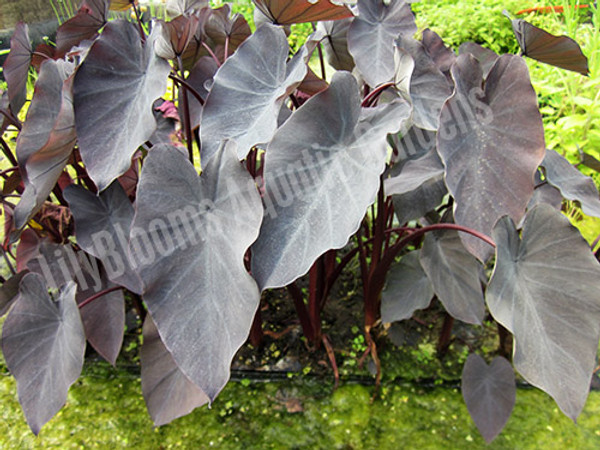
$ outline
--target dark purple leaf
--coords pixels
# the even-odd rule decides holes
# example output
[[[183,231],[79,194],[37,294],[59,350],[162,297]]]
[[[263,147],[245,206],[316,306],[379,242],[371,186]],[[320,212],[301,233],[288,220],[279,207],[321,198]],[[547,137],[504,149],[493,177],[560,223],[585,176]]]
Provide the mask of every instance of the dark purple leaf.
[[[413,35],[417,30],[413,14],[409,4],[402,0],[391,1],[388,6],[380,0],[358,0],[358,15],[351,24],[347,34],[349,52],[353,57],[359,71],[369,85],[373,87],[391,80],[394,76],[395,69],[394,64],[394,42],[400,34]]]
[[[102,261],[110,280],[117,284],[125,287],[134,293],[141,294],[142,290],[141,280],[132,267],[128,252],[129,234],[134,214],[134,209],[125,192],[118,182],[114,182],[98,196],[80,186],[72,185],[65,189],[64,196],[68,202],[75,220],[75,227],[77,242],[81,248]]]
[[[30,228],[26,228],[20,236],[19,243],[17,247],[16,263],[17,267],[17,273],[26,270],[28,262],[39,254],[40,239],[35,231]]]
[[[401,261],[392,265],[387,275],[385,287],[382,292],[381,305],[381,320],[386,323],[404,320],[412,317],[413,313],[417,310],[426,308],[430,303],[434,294],[432,286],[419,261],[419,251],[413,251],[402,257]]]
[[[398,154],[394,156],[395,165],[407,161],[407,160],[420,158],[436,146],[436,133],[431,131],[412,126],[407,132],[401,135],[394,135],[391,137]]]
[[[209,160],[219,148],[222,141],[226,139],[234,139],[238,145],[238,157],[243,160],[252,146],[268,142],[277,128],[277,117],[284,100],[303,80],[307,72],[307,68],[304,58],[305,52],[300,52],[286,65],[289,50],[285,34],[280,28],[267,24],[258,29],[219,69],[214,78],[214,82],[203,109],[201,121],[202,157],[204,161]]]
[[[413,104],[413,121],[416,126],[423,129],[432,130],[438,130],[440,112],[445,101],[452,93],[452,88],[446,77],[438,68],[421,43],[410,37],[406,36],[400,36],[396,41],[396,45],[400,48],[408,52],[414,61],[414,69],[410,78],[410,97]]]
[[[353,20],[349,18],[335,21],[318,22],[317,31],[322,32],[325,36],[322,41],[323,50],[327,58],[328,64],[337,70],[341,70],[352,71],[355,65],[354,60],[348,51],[347,36],[347,32]]]
[[[11,310],[3,326],[2,347],[7,366],[16,379],[19,399],[28,423],[34,434],[38,434],[42,426],[56,414],[66,402],[68,389],[78,378],[82,370],[85,348],[85,336],[79,312],[75,300],[75,283],[68,283],[58,294],[56,300],[52,299],[42,278],[36,274],[28,274],[22,279],[18,299]]]
[[[29,68],[32,56],[32,49],[28,32],[28,25],[23,22],[18,22],[15,27],[15,30],[10,42],[10,51],[3,65],[3,74],[7,84],[8,97],[11,111],[16,117],[26,100],[26,86]]]
[[[100,190],[105,189],[115,179],[129,169],[132,155],[154,132],[156,125],[152,109],[154,101],[165,92],[170,65],[154,53],[155,32],[142,45],[137,27],[130,22],[116,20],[108,23],[100,37],[96,40],[75,76],[74,89],[75,120],[81,155],[88,172]]]
[[[540,204],[526,214],[521,240],[512,220],[507,216],[499,220],[492,235],[497,244],[495,268],[486,293],[486,301],[494,318],[515,336],[513,364],[520,374],[531,384],[550,394],[564,413],[574,421],[584,407],[588,393],[600,337],[600,266],[585,241],[565,216],[548,205]]]
[[[26,270],[24,270],[14,275],[3,283],[0,287],[0,317],[6,314],[16,299],[19,291],[19,285],[22,278],[29,272]]]
[[[196,15],[181,15],[167,22],[158,19],[156,24],[160,31],[156,37],[155,46],[156,54],[162,58],[167,59],[174,59],[178,56],[181,56],[195,36],[200,24],[200,17]]]
[[[244,256],[247,249],[257,237],[262,215],[260,197],[253,180],[239,163],[232,144],[228,143],[218,151],[205,167],[200,177],[184,155],[173,147],[160,145],[153,148],[145,161],[138,190],[134,223],[131,236],[130,249],[145,285],[144,300],[158,328],[161,338],[182,371],[213,400],[228,380],[231,361],[235,353],[247,338],[259,300],[259,293],[256,284],[245,269]]]
[[[302,82],[297,89],[310,97],[326,89],[330,85],[321,78],[309,67],[307,74]],[[298,95],[302,95],[301,93]]]
[[[49,60],[43,64],[27,119],[17,142],[17,156],[24,175],[25,189],[14,212],[15,227],[20,230],[38,212],[56,184],[71,154],[76,141],[72,93],[72,77],[66,78],[65,69],[60,61]]]
[[[77,45],[84,40],[92,39],[106,23],[108,19],[109,0],[84,0],[76,15],[60,25],[57,31],[56,38],[56,52],[60,55],[64,55],[73,47]]]
[[[167,0],[166,5],[166,10],[170,17],[175,17],[184,14],[190,14],[199,11],[208,6],[208,0]]]
[[[284,286],[306,273],[318,256],[330,249],[343,247],[359,226],[367,208],[374,201],[379,185],[379,178],[384,169],[387,155],[386,135],[396,131],[409,119],[410,109],[406,102],[399,100],[376,108],[362,109],[356,79],[347,72],[338,72],[334,76],[328,89],[311,98],[280,127],[268,146],[264,173],[266,214],[259,238],[253,247],[252,271],[261,289]]]
[[[179,120],[179,112],[172,102],[159,99],[155,101],[153,109],[157,127],[155,131],[148,140],[153,145],[164,143],[170,144],[177,142],[182,145],[177,139],[176,124]],[[136,166],[135,157],[131,167]],[[119,177],[119,181],[124,175]]]
[[[600,202],[598,190],[592,178],[584,175],[572,165],[562,156],[553,150],[547,149],[545,157],[541,165],[545,168],[547,181],[552,185],[559,189],[563,197],[569,200],[574,200],[579,202],[584,213],[591,216],[600,217]]]
[[[466,42],[461,44],[459,48],[459,54],[461,55],[465,53],[470,54],[479,61],[483,74],[483,78],[486,79],[490,71],[499,57],[495,52],[480,45],[472,42]]]
[[[456,223],[489,235],[497,219],[508,213],[516,223],[520,220],[533,193],[535,173],[544,156],[545,148],[543,125],[537,104],[537,98],[529,80],[528,69],[522,58],[511,55],[502,55],[492,68],[482,90],[482,72],[478,62],[468,53],[459,56],[451,71],[456,87],[455,92],[443,107],[437,139],[437,148],[446,167],[446,184],[455,201],[454,214]],[[491,247],[479,239],[463,233],[461,237],[467,249],[484,262],[492,253]]]
[[[209,399],[203,391],[191,382],[177,366],[171,354],[161,340],[157,328],[149,314],[144,321],[143,330],[143,343],[140,354],[142,392],[150,415],[155,425],[160,426],[168,423],[175,419],[188,414],[196,408],[208,403]]]
[[[230,16],[230,4],[224,4],[223,6],[211,11],[211,13],[207,18],[204,30],[205,34],[218,46],[222,46],[224,51],[225,42],[227,41],[228,57],[252,34],[250,27],[243,15],[237,14]]]
[[[186,81],[190,85],[196,90],[203,100],[207,98],[213,78],[218,69],[218,66],[212,57],[206,56],[200,58],[191,70]],[[190,113],[191,123],[191,129],[197,128],[200,124],[203,106],[200,103],[194,96],[188,93],[187,95]],[[185,89],[179,89],[179,105],[183,104],[182,96]]]
[[[435,149],[431,150],[419,159],[410,160],[403,164],[396,164],[391,171],[392,177],[385,179],[384,184],[385,194],[393,196],[394,208],[399,223],[403,224],[409,220],[418,219],[439,205],[447,191],[444,181],[444,167]]]
[[[428,28],[422,31],[422,43],[425,50],[435,64],[438,69],[445,74],[449,73],[450,69],[456,58],[454,51],[444,45],[443,41],[439,35]]]
[[[482,357],[472,352],[468,357],[463,369],[461,384],[462,394],[471,417],[482,435],[488,444],[501,432],[511,415],[516,399],[516,386],[514,372],[510,362],[501,356],[495,357],[489,367]]]
[[[424,242],[420,256],[420,260],[424,270],[431,282],[435,293],[449,314],[463,322],[478,324],[482,322],[485,312],[484,298],[480,278],[482,267],[478,260],[466,250],[457,232],[453,230],[442,230],[427,233]]]
[[[511,21],[515,36],[524,55],[544,63],[556,66],[565,69],[577,72],[583,75],[589,75],[588,62],[578,43],[569,37],[565,36],[555,36],[521,19],[515,19]]]
[[[559,189],[546,182],[542,182],[539,170],[535,177],[536,187],[527,207],[528,211],[538,204],[543,203],[549,204],[557,210],[561,208],[563,200],[563,197]]]
[[[272,24],[287,25],[297,23],[314,22],[328,20],[337,20],[352,17],[351,11],[345,6],[335,4],[330,0],[311,1],[307,0],[253,0],[253,2],[260,11],[271,20]]]

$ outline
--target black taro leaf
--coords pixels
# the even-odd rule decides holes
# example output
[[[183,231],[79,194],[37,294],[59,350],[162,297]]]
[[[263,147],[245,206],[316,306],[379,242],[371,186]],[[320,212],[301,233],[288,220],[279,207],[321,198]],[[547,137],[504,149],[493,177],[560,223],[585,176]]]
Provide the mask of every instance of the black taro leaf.
[[[545,154],[544,130],[535,92],[530,83],[526,64],[521,57],[506,54],[499,58],[490,72],[482,91],[482,71],[477,61],[469,54],[459,55],[451,72],[456,85],[456,91],[443,107],[437,139],[437,148],[446,167],[446,184],[455,201],[454,215],[456,223],[489,235],[497,219],[508,213],[516,223],[521,219],[534,189],[534,175]],[[462,233],[461,237],[467,249],[484,262],[493,252],[489,245],[475,237]]]
[[[501,432],[511,415],[516,399],[516,386],[514,372],[510,362],[501,356],[495,357],[489,367],[482,357],[472,352],[468,357],[463,369],[461,383],[462,394],[469,412],[478,429],[488,444]]]
[[[433,31],[427,28],[428,29],[423,30],[422,37],[422,43],[427,53],[432,59],[439,70],[445,74],[449,72],[452,65],[456,59],[456,54],[449,48],[444,45],[443,41],[439,35]]]
[[[535,178],[536,182],[536,187],[528,205],[527,210],[531,210],[536,204],[545,203],[550,205],[556,209],[560,209],[562,205],[563,197],[559,189],[558,189],[547,182],[542,182],[539,171],[538,171]]]
[[[188,414],[196,408],[210,402],[205,393],[190,381],[177,366],[171,354],[162,342],[157,329],[150,315],[146,316],[143,327],[143,343],[140,354],[142,392],[150,415],[155,425],[160,426],[168,423],[175,419]]]
[[[18,22],[15,27],[15,30],[10,42],[10,51],[3,65],[3,74],[7,84],[7,89],[10,108],[15,116],[19,113],[26,100],[26,85],[28,76],[28,72],[32,56],[32,50],[28,32],[28,25],[22,22]]]
[[[391,1],[388,6],[380,0],[358,0],[358,14],[348,29],[348,50],[353,57],[359,71],[368,84],[373,87],[391,80],[394,75],[394,41],[400,34],[413,35],[417,30],[413,14],[409,4],[402,0]]]
[[[495,52],[480,45],[472,42],[466,42],[461,44],[459,48],[459,54],[467,53],[473,55],[479,62],[482,69],[483,74],[483,78],[486,79],[490,71],[499,57]]]
[[[0,317],[2,317],[10,308],[16,299],[19,289],[19,285],[22,278],[29,272],[25,270],[14,275],[3,283],[0,287]]]
[[[108,19],[109,0],[84,0],[76,15],[59,26],[56,36],[56,52],[60,55],[64,55],[73,47],[77,45],[82,41],[87,39],[91,39],[97,34],[98,30],[104,26]]]
[[[328,64],[337,70],[341,70],[352,71],[355,65],[354,60],[348,51],[347,37],[347,33],[353,19],[343,19],[336,21],[331,21],[319,22],[317,26],[317,31],[324,33],[325,37],[322,41],[323,49],[326,56]]]
[[[64,197],[68,201],[75,220],[75,228],[77,241],[81,248],[102,261],[110,280],[117,284],[125,287],[134,293],[141,294],[142,290],[141,280],[131,265],[128,250],[129,233],[134,215],[134,209],[122,187],[118,182],[113,182],[108,188],[97,196],[91,192],[77,185],[71,185],[64,190]]]
[[[25,175],[25,190],[14,212],[15,227],[20,230],[39,210],[57,182],[70,156],[76,141],[72,93],[72,76],[64,80],[63,68],[60,61],[47,60],[42,66],[31,107],[21,134],[17,142],[17,155],[22,171]]]
[[[555,36],[521,19],[515,19],[511,21],[515,36],[524,55],[544,63],[556,66],[565,69],[577,72],[585,76],[589,75],[588,61],[577,42],[566,36]]]
[[[592,178],[584,175],[572,165],[562,156],[553,150],[547,149],[545,157],[541,165],[545,168],[546,172],[547,181],[552,185],[559,189],[563,197],[569,200],[575,200],[579,202],[584,213],[591,216],[600,217],[600,202],[598,190]]]
[[[273,24],[286,25],[297,23],[314,22],[328,20],[337,20],[352,17],[352,13],[346,6],[335,4],[330,0],[320,0],[316,1],[306,0],[252,0],[256,6]]]
[[[436,133],[431,131],[412,126],[407,132],[402,135],[395,135],[391,137],[393,143],[398,153],[394,159],[396,165],[405,161],[422,157],[423,156],[432,149],[434,149],[436,144]]]
[[[217,64],[212,57],[206,56],[200,58],[191,70],[186,81],[190,85],[198,92],[202,99],[206,101],[209,91],[209,85],[218,69]],[[188,93],[187,95],[191,121],[191,128],[194,129],[200,125],[203,106],[200,103],[194,96]],[[179,89],[179,105],[183,104],[182,96],[184,89]]]
[[[99,355],[114,366],[122,345],[125,325],[125,303],[123,290],[109,292],[93,300],[82,307],[80,311],[86,338]],[[88,282],[88,289],[77,293],[76,299],[79,305],[104,290],[115,287],[106,277],[105,272],[100,271],[100,283],[94,284],[94,277],[88,272],[83,272]],[[96,261],[95,267],[99,267]]]
[[[174,59],[178,56],[182,55],[190,43],[195,37],[197,31],[200,24],[200,17],[196,15],[181,15],[168,22],[161,20],[157,20],[156,27],[160,29],[155,42],[155,50],[157,55],[165,59]]]
[[[75,120],[81,155],[89,174],[101,191],[130,167],[132,154],[152,135],[156,127],[152,107],[155,100],[165,92],[170,66],[166,61],[155,55],[154,48],[155,32],[142,45],[137,27],[130,22],[116,20],[108,23],[100,37],[96,40],[75,76],[74,91]]]
[[[396,164],[391,171],[392,177],[384,180],[384,187],[386,195],[391,195],[394,203],[394,209],[399,223],[405,223],[411,220],[419,218],[431,211],[441,203],[447,191],[444,181],[444,167],[435,149],[431,150],[419,159],[410,160],[403,164]],[[396,170],[397,166],[401,170]]]
[[[438,68],[421,43],[410,37],[406,36],[402,36],[396,40],[396,45],[410,54],[415,63],[410,82],[410,97],[413,104],[413,121],[416,126],[423,129],[432,130],[437,130],[439,125],[439,118],[441,109],[445,101],[452,93],[452,88],[446,77]]]
[[[139,265],[139,271],[145,286],[144,299],[166,346],[182,371],[213,400],[228,380],[231,360],[248,335],[259,300],[259,294],[256,284],[245,269],[244,256],[247,249],[257,237],[262,215],[261,200],[253,180],[239,163],[233,147],[230,143],[220,149],[208,163],[199,177],[185,156],[173,147],[160,145],[153,148],[145,161],[138,190],[134,226],[132,230],[130,251]]]
[[[382,292],[381,307],[381,320],[386,323],[404,320],[412,317],[413,313],[417,310],[426,308],[430,303],[434,295],[432,286],[419,261],[419,251],[414,251],[402,257],[401,262],[393,264],[387,275],[386,284]]]
[[[198,12],[204,8],[208,6],[208,0],[167,0],[166,5],[166,10],[170,17],[175,17],[184,14],[189,14],[194,12]]]
[[[168,102],[162,99],[159,99],[155,101],[153,108],[153,113],[158,127],[148,141],[153,145],[164,143],[171,144],[174,140],[177,141],[176,132],[176,124],[179,120],[179,114],[176,108],[172,102]],[[128,172],[132,170],[133,167],[137,167],[135,155],[134,156],[134,160],[131,167]],[[122,181],[122,177],[127,177],[127,172],[118,179]]]
[[[427,233],[420,256],[420,260],[424,270],[432,283],[434,291],[450,315],[464,322],[475,324],[481,324],[485,311],[485,303],[480,278],[482,267],[478,260],[466,250],[457,232],[453,230],[442,230]]]
[[[16,379],[19,399],[28,423],[34,434],[38,434],[42,426],[56,414],[66,402],[68,389],[79,377],[83,364],[85,348],[85,336],[79,312],[75,300],[75,283],[69,283],[59,293],[55,302],[50,296],[43,280],[38,274],[28,274],[22,279],[19,294],[19,298],[11,310],[3,326],[2,347],[7,366]]]
[[[580,413],[587,398],[600,336],[600,267],[584,239],[562,214],[548,205],[540,204],[526,214],[521,240],[511,219],[505,216],[497,222],[492,236],[497,244],[496,265],[486,293],[486,300],[492,316],[515,336],[513,364],[520,374],[531,384],[543,390],[553,397],[562,411],[574,421]]]
[[[252,272],[262,289],[285,286],[306,272],[319,255],[330,249],[343,247],[358,227],[368,206],[374,201],[379,185],[379,178],[384,169],[387,152],[386,134],[397,131],[409,117],[410,107],[406,102],[399,100],[377,108],[361,109],[357,82],[349,72],[338,72],[334,76],[328,89],[311,98],[280,127],[268,147],[264,174],[266,215],[259,238],[253,247]]]
[[[277,127],[277,117],[283,102],[286,98],[305,77],[308,70],[303,58],[304,52],[300,52],[286,65],[289,49],[285,34],[280,28],[266,24],[258,29],[220,68],[215,75],[213,84],[203,109],[201,121],[202,159],[206,162],[216,153],[223,139],[234,139],[238,145],[238,157],[243,160],[252,146],[269,141]]]
[[[222,7],[212,10],[206,21],[204,28],[205,34],[216,44],[223,47],[227,40],[228,52],[229,57],[252,33],[250,27],[243,15],[237,13],[230,18],[230,5],[225,3]]]

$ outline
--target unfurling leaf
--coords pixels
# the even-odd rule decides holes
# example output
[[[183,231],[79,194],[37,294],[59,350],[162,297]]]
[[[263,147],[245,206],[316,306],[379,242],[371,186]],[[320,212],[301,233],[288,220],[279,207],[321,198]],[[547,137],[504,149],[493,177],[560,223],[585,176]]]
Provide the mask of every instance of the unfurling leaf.
[[[85,337],[82,323],[75,299],[76,286],[71,281],[59,293],[55,301],[51,298],[42,277],[36,274],[28,274],[22,279],[18,299],[9,314],[3,326],[2,349],[8,368],[17,380],[17,388],[21,405],[30,428],[37,435],[43,425],[55,415],[66,402],[68,389],[78,378],[82,370],[85,347]]]
[[[244,254],[257,236],[262,216],[260,197],[253,180],[240,164],[232,144],[228,143],[218,151],[205,167],[200,178],[185,156],[174,147],[159,145],[152,148],[144,164],[141,176],[131,237],[130,250],[145,286],[143,297],[154,320],[165,345],[182,371],[213,400],[228,380],[231,361],[235,353],[247,338],[259,300],[259,293],[256,284],[244,266]]]
[[[551,395],[565,414],[575,421],[583,408],[588,394],[600,336],[600,266],[585,241],[565,216],[548,205],[540,204],[527,213],[520,239],[512,219],[505,217],[499,220],[492,235],[497,244],[495,268],[486,293],[486,300],[492,316],[515,336],[513,363],[518,372],[530,383]]]
[[[312,97],[279,128],[268,146],[264,173],[266,214],[259,238],[253,247],[252,271],[261,289],[284,286],[306,273],[317,257],[332,248],[341,248],[358,228],[368,206],[374,201],[387,156],[386,137],[388,133],[397,132],[409,118],[410,110],[408,103],[400,100],[374,108],[362,109],[356,79],[346,71],[335,74],[328,89]]]
[[[463,397],[470,415],[481,434],[488,444],[502,431],[512,412],[516,399],[516,384],[513,369],[509,361],[500,356],[495,357],[489,367],[480,355],[473,353],[468,356],[463,369],[461,381],[461,388]]]

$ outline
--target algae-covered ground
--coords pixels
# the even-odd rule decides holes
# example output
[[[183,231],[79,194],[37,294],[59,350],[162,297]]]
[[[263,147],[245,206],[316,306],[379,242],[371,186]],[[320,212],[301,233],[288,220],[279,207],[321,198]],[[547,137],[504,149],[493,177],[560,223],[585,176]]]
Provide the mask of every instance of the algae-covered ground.
[[[0,448],[118,448],[131,447],[142,449],[192,448],[245,449],[371,449],[426,448],[555,449],[587,449],[600,448],[600,392],[592,392],[576,426],[560,412],[551,398],[536,389],[519,389],[515,408],[505,430],[490,446],[486,446],[469,417],[459,390],[445,387],[427,389],[409,384],[384,386],[379,399],[372,401],[373,387],[346,383],[336,390],[311,378],[297,376],[278,382],[261,383],[245,380],[230,383],[214,403],[211,409],[202,408],[166,426],[154,429],[146,412],[137,375],[96,363],[86,367],[84,375],[70,390],[67,406],[43,428],[37,438],[28,429],[16,398],[16,386],[13,378],[5,374],[0,377]]]

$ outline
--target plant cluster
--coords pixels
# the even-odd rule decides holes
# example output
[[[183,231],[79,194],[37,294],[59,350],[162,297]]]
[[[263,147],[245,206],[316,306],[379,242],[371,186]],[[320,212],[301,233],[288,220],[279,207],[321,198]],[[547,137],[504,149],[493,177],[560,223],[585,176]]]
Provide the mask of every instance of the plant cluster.
[[[254,0],[256,31],[226,4],[213,10],[206,0],[168,0],[166,7],[170,19],[145,23],[134,1],[84,0],[77,13],[58,28],[56,45],[31,49],[26,25],[18,23],[4,71],[8,85],[1,104],[2,130],[17,129],[16,156],[3,138],[0,143],[12,167],[3,171],[4,258],[15,274],[2,282],[1,313],[6,313],[1,346],[29,426],[35,434],[64,405],[68,389],[81,373],[86,342],[113,364],[122,346],[126,292],[144,322],[141,352],[142,390],[153,422],[159,426],[214,400],[229,379],[231,360],[246,339],[260,343],[263,329],[258,305],[265,289],[287,288],[307,340],[313,347],[325,349],[335,373],[337,361],[330,341],[321,328],[321,315],[334,282],[352,260],[358,260],[364,304],[364,357],[371,357],[379,379],[381,370],[374,333],[386,323],[407,319],[437,298],[448,312],[439,340],[449,342],[455,320],[479,325],[488,317],[498,323],[499,355],[489,365],[474,352],[466,359],[461,386],[468,409],[485,439],[490,441],[503,429],[516,399],[514,367],[525,380],[550,394],[564,413],[575,420],[585,404],[600,336],[600,266],[589,246],[560,210],[563,199],[579,202],[584,213],[600,217],[600,202],[595,185],[557,152],[546,150],[542,118],[523,56],[497,53],[473,43],[462,43],[457,56],[431,29],[414,39],[417,28],[410,4],[403,1],[359,0],[356,6],[325,0]],[[518,18],[511,22],[523,54],[587,76],[587,60],[574,40],[552,35]],[[315,30],[295,52],[290,51],[285,29],[290,24],[313,22]],[[26,80],[31,64],[40,72],[24,122],[17,117],[27,99]],[[108,20],[109,8],[132,9],[134,20]],[[320,70],[307,65],[313,53],[318,54]],[[296,281],[308,273],[306,296]],[[325,60],[337,71],[327,80]]]

